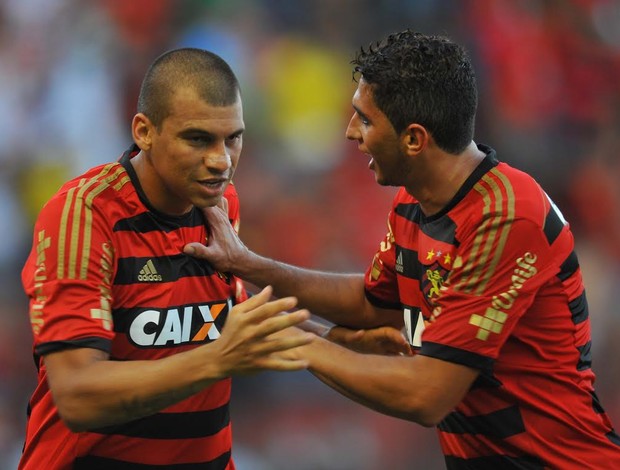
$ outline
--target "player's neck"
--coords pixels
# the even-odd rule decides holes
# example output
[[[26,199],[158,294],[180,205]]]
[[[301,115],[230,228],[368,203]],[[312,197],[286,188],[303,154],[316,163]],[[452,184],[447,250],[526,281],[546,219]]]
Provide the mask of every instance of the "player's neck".
[[[443,152],[429,157],[428,169],[423,178],[419,178],[418,184],[407,187],[407,191],[417,199],[423,212],[427,216],[431,216],[439,212],[448,205],[468,178],[486,155],[478,149],[475,143],[471,142],[469,146],[461,153],[456,155]]]

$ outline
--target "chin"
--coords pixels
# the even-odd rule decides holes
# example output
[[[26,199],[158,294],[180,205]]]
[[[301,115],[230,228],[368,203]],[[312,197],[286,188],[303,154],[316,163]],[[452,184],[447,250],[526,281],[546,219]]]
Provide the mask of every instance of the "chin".
[[[219,204],[222,198],[222,196],[215,198],[203,199],[195,201],[194,201],[193,205],[197,208],[201,209],[209,207],[213,207]]]
[[[375,173],[375,179],[376,183],[382,186],[389,186],[389,185],[384,178],[379,175]]]
[[[403,185],[396,183],[395,183],[391,181],[381,178],[377,178],[375,179],[378,185],[385,187],[399,187]]]

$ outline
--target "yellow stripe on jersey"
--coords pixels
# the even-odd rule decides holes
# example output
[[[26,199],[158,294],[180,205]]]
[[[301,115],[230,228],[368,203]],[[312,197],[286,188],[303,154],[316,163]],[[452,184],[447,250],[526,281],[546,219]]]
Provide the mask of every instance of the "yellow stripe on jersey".
[[[86,179],[81,179],[79,182],[77,187],[72,188],[68,191],[67,195],[61,216],[59,237],[58,246],[58,260],[57,275],[58,279],[64,278],[64,274],[65,258],[64,254],[67,241],[66,240],[67,235],[68,219],[74,196],[75,191],[85,183]]]
[[[86,236],[90,237],[92,229],[92,204],[85,204],[84,194],[93,187],[95,187],[94,192],[101,188],[97,194],[108,187],[108,181],[117,177],[119,173],[125,171],[122,167],[114,162],[105,166],[97,177],[91,179],[88,183],[81,187],[75,201],[72,228],[72,234],[68,277],[72,279],[76,279],[76,273],[78,261],[78,248],[81,237],[80,230],[82,230],[85,238],[84,245],[88,250],[86,253],[82,251],[80,266],[87,262],[90,251],[90,238],[86,239]],[[116,173],[103,180],[99,180],[111,171],[116,166]],[[84,222],[81,221],[82,206],[86,206],[84,209]],[[84,279],[87,277],[81,275],[82,270],[80,268],[80,275],[79,279]]]
[[[124,177],[119,180],[119,182],[114,185],[113,188],[115,191],[119,191],[126,183],[130,181],[130,179],[129,175],[125,175]]]
[[[116,179],[125,169],[120,165],[113,174],[105,178],[98,187],[94,188],[88,195],[85,200],[86,212],[85,210],[84,239],[80,269],[80,279],[86,279],[88,263],[90,254],[92,235],[92,203],[96,196],[108,188],[110,183]],[[114,189],[118,191],[126,183],[131,179],[127,176],[114,186]]]
[[[97,196],[110,186],[110,183],[116,179],[124,172],[124,168],[116,163],[110,163],[104,167],[98,175],[89,180],[81,180],[77,188],[69,189],[61,218],[61,224],[58,249],[58,278],[75,279],[78,265],[78,248],[83,236],[82,252],[79,261],[79,279],[86,279],[88,263],[91,249],[92,231],[92,202]],[[113,188],[120,189],[130,178],[122,178]],[[65,273],[65,264],[67,249],[69,254],[68,265]],[[71,226],[70,237],[68,241],[66,231]],[[113,168],[117,168],[112,174],[108,175]],[[84,220],[82,221],[82,209],[84,209]],[[86,192],[91,189],[90,193],[85,197]]]
[[[484,239],[491,221],[487,216],[490,212],[491,198],[487,188],[483,184],[477,183],[474,188],[482,197],[484,204],[482,213],[483,222],[477,229],[475,238],[470,252],[467,257],[468,262],[463,266],[462,283],[462,287],[465,292],[472,292],[471,279],[475,274],[473,272],[478,265],[476,261]]]
[[[497,207],[498,211],[498,222],[501,226],[501,230],[498,243],[493,255],[493,258],[487,270],[484,278],[476,291],[476,295],[481,295],[492,277],[504,251],[505,245],[515,217],[515,199],[512,185],[503,173],[494,169],[490,172],[495,175],[501,182],[506,195],[506,212],[502,215],[501,206]],[[494,181],[494,190],[497,189],[497,193],[501,194],[501,190]]]
[[[493,275],[500,260],[514,219],[515,209],[514,192],[510,181],[494,168],[491,173],[500,180],[501,185],[493,178],[488,175],[483,176],[482,180],[473,187],[483,197],[484,205],[482,212],[483,222],[478,228],[467,263],[463,269],[463,280],[458,289],[468,293],[482,294]],[[506,202],[506,212],[502,209]],[[502,189],[507,193],[505,198]],[[497,247],[492,248],[497,241]],[[494,217],[489,217],[492,212]],[[493,204],[493,213],[491,208]]]

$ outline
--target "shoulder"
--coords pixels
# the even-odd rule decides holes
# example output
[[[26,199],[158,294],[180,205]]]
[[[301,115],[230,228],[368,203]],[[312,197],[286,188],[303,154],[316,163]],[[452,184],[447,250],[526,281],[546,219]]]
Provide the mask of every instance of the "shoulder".
[[[551,200],[544,190],[534,177],[527,173],[512,167],[507,164],[503,163],[497,166],[495,171],[505,177],[504,187],[506,188],[507,200],[514,208],[515,218],[527,220],[538,226],[544,226],[545,220],[552,205]]]
[[[530,221],[537,225],[542,225],[551,205],[548,197],[542,188],[532,176],[505,163],[501,162],[489,171],[475,184],[473,194],[477,197],[479,212],[482,218],[502,216],[509,220],[525,219]]]
[[[73,216],[96,207],[101,207],[104,211],[110,208],[111,202],[122,198],[122,194],[127,188],[132,187],[129,176],[123,167],[117,161],[95,167],[68,181],[50,198],[41,211],[40,217],[60,217]]]

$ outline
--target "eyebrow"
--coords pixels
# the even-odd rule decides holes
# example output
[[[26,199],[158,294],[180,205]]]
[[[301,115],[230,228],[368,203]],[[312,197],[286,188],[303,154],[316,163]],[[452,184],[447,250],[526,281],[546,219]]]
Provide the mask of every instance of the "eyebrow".
[[[364,119],[368,121],[370,121],[370,120],[366,114],[362,112],[359,108],[354,105],[352,105],[353,108],[358,115]]]
[[[204,129],[200,128],[188,128],[181,131],[179,135],[183,136],[194,135],[198,135],[208,137],[215,137],[215,134]],[[245,130],[245,128],[240,128],[233,132],[227,136],[234,136],[241,135]]]

